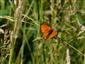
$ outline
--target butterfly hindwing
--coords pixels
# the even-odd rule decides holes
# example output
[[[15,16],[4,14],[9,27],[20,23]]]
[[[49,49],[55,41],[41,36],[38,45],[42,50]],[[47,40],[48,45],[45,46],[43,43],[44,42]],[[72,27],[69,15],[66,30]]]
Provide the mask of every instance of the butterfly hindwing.
[[[57,31],[52,31],[52,32],[47,39],[48,40],[49,40],[59,34],[58,33]]]

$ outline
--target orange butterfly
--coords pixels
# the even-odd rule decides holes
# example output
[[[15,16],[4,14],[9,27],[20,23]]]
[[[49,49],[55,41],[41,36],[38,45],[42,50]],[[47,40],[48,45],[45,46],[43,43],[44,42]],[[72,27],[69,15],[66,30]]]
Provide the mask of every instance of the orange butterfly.
[[[49,24],[42,24],[40,27],[42,33],[45,40],[49,40],[53,38],[57,35],[58,35],[58,31],[53,30],[50,26],[47,25]]]

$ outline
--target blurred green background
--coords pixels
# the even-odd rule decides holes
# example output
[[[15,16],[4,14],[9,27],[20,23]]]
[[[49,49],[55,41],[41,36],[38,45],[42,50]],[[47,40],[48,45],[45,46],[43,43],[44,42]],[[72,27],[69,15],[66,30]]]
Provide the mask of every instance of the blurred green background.
[[[85,64],[85,0],[0,0],[0,63],[3,64]],[[40,30],[40,27],[42,23],[48,23],[52,29],[57,31],[59,32],[57,36],[58,38],[59,36],[60,40],[58,39],[53,38],[48,41],[44,39],[42,35],[43,35]],[[59,41],[61,42],[59,44],[58,40]],[[56,41],[57,39],[58,41]]]

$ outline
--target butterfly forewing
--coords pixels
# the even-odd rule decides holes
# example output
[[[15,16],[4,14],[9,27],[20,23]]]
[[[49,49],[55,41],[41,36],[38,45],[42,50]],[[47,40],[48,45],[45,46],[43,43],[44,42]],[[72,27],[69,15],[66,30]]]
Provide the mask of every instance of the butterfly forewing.
[[[44,39],[46,39],[48,35],[48,32],[52,29],[46,24],[42,24],[41,27],[41,31],[43,34]]]

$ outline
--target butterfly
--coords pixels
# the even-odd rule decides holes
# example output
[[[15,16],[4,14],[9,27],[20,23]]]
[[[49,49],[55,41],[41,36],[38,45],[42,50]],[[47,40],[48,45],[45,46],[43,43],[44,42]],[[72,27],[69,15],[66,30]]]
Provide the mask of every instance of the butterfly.
[[[41,25],[40,28],[41,33],[42,31],[43,37],[45,40],[49,40],[53,38],[58,35],[58,31],[53,30],[49,25],[44,23],[44,24]]]

